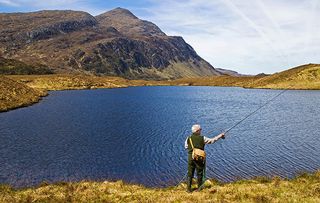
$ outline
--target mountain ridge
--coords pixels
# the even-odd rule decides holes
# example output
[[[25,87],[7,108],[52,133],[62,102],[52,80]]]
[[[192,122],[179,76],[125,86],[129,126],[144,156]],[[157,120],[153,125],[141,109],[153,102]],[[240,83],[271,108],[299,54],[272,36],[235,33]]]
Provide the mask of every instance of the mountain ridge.
[[[184,77],[197,77],[224,74],[217,70],[199,56],[190,45],[186,43],[182,37],[168,36],[157,26],[151,22],[139,19],[127,9],[117,8],[94,17],[94,16],[82,11],[63,10],[43,11],[25,13],[0,14],[0,56],[10,59],[15,59],[34,66],[35,61],[48,67],[56,73],[81,73],[99,75],[119,76],[131,79],[174,79]]]

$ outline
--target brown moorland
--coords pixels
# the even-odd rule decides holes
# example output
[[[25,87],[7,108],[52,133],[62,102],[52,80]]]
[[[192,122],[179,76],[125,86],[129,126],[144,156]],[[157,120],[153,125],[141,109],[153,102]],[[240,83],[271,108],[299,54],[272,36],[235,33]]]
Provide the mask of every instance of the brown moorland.
[[[6,77],[0,75],[0,112],[5,111],[16,108],[30,105],[39,101],[42,97],[47,95],[46,91],[34,89],[16,81]]]

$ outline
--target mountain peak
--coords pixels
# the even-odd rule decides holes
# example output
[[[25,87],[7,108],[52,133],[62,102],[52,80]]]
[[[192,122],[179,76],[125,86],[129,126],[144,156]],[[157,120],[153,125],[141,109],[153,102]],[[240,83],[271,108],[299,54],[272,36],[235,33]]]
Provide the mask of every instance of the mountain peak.
[[[172,37],[168,36],[156,25],[151,22],[137,18],[129,10],[121,8],[115,8],[115,9],[94,17],[84,13],[59,11],[52,14],[52,12],[34,13],[26,13],[22,15],[14,16],[14,14],[0,14],[0,55],[6,58],[18,59],[28,64],[35,65],[39,63],[57,73],[76,73],[80,72],[101,75],[107,75],[120,76],[135,79],[141,78],[156,79],[169,79],[183,77],[192,77],[214,75],[221,75],[210,64],[205,61],[180,37]]]
[[[117,7],[117,8],[110,10],[113,11],[117,11],[122,12],[131,13],[129,10],[121,7]]]
[[[132,12],[127,9],[121,8],[122,7],[118,7],[116,8],[111,10],[100,15],[98,16],[107,16],[120,17],[124,18],[122,17],[129,18],[138,19]]]
[[[99,15],[95,17],[99,23],[100,26],[105,28],[109,27],[113,27],[119,31],[121,33],[126,36],[141,38],[141,37],[160,36],[167,36],[163,33],[159,27],[152,23],[148,21],[142,20],[137,17],[130,11],[126,9],[119,7]]]

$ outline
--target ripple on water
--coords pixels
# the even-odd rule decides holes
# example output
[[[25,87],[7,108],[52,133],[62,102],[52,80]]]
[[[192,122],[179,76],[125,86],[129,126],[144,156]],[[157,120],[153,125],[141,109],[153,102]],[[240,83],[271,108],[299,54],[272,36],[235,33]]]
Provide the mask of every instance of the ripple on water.
[[[50,182],[87,179],[98,180],[112,180],[123,179],[124,181],[144,184],[148,186],[162,186],[173,185],[180,181],[187,169],[187,153],[183,146],[192,124],[201,123],[204,133],[213,130],[209,137],[229,128],[261,105],[268,99],[277,94],[278,90],[254,90],[238,88],[198,87],[135,87],[137,88],[53,92],[37,105],[0,114],[0,164],[0,182],[20,186],[34,185],[44,181]],[[320,127],[318,123],[320,119],[320,91],[288,91],[232,130],[225,139],[206,147],[208,156],[207,165],[207,177],[213,177],[221,181],[230,181],[242,178],[248,178],[261,175],[291,177],[301,171],[314,171],[320,167],[320,141],[319,137]]]

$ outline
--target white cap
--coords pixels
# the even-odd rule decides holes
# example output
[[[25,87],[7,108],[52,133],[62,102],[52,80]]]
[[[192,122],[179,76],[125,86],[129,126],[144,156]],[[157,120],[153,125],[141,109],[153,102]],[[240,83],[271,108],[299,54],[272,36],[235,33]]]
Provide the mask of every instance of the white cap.
[[[192,126],[192,133],[194,133],[201,129],[201,126],[198,124],[196,124]]]

